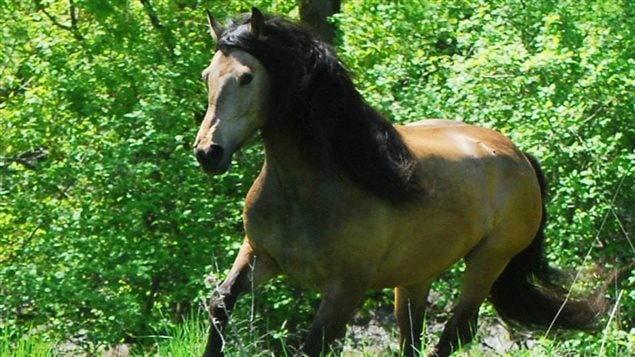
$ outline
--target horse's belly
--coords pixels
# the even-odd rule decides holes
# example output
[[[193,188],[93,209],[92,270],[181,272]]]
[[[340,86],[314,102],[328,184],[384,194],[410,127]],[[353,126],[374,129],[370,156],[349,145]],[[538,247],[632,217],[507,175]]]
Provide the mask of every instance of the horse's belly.
[[[293,281],[303,286],[320,289],[338,279],[349,279],[365,281],[369,286],[390,243],[394,227],[391,223],[391,218],[380,208],[373,208],[371,203],[356,210],[336,211],[316,211],[308,210],[304,207],[296,209],[292,204],[261,211],[266,213],[251,214],[247,228],[248,238],[253,241],[254,246],[263,250],[277,262],[281,271]]]
[[[397,224],[398,228],[390,239],[393,243],[386,251],[378,266],[377,273],[373,283],[373,287],[380,288],[411,285],[434,278],[466,255],[482,238],[485,225],[480,222],[482,220],[470,221],[466,215],[461,212],[457,212],[443,217],[433,217],[429,214],[423,213],[414,213],[408,220]]]

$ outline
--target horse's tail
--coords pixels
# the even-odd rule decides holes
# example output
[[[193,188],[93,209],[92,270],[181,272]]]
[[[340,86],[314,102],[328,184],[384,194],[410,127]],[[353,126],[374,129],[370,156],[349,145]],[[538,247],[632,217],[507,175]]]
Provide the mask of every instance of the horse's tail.
[[[546,220],[545,200],[546,188],[546,183],[544,175],[537,160],[529,154],[525,154],[534,169],[540,186],[542,197],[542,218],[539,230],[531,244],[512,259],[493,286],[490,295],[490,300],[501,317],[505,320],[531,326],[555,327],[586,330],[594,330],[597,316],[604,310],[602,298],[590,298],[586,300],[578,300],[570,298],[567,290],[562,288],[561,284],[563,276],[562,272],[551,267],[546,260],[544,248],[544,228]]]

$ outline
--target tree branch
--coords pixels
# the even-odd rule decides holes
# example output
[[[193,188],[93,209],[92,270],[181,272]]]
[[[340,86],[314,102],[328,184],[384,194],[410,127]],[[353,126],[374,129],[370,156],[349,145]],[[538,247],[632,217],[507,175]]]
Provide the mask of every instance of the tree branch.
[[[37,170],[36,163],[47,160],[47,153],[45,149],[40,147],[34,150],[21,153],[21,154],[16,157],[6,157],[0,156],[0,162],[16,163],[21,165],[27,169],[32,170]],[[26,85],[26,83],[21,86],[22,87]]]
[[[35,0],[36,8],[39,12],[40,11],[56,26],[72,33],[76,40],[81,41],[84,39],[83,35],[79,31],[77,27],[77,19],[76,8],[74,4],[73,0],[69,0],[69,4],[70,6],[69,10],[71,19],[71,25],[66,25],[58,21],[56,17],[48,12],[46,8],[42,4],[40,0]]]
[[[172,34],[169,29],[165,28],[160,21],[156,12],[150,0],[140,0],[141,3],[145,11],[148,16],[153,27],[156,30],[160,33],[163,40],[171,58],[174,53],[175,42]]]
[[[156,30],[161,31],[163,30],[163,26],[160,22],[157,15],[155,10],[149,0],[140,0],[140,1],[144,8],[152,24],[152,25]]]
[[[16,158],[12,158],[0,157],[0,161],[16,163],[21,165],[25,168],[33,171],[37,170],[35,166],[34,166],[28,161],[24,159]]]
[[[76,8],[73,0],[69,0],[69,4],[70,8],[69,10],[70,12],[71,22],[71,26],[73,29],[77,29],[78,20],[77,13],[77,8]]]

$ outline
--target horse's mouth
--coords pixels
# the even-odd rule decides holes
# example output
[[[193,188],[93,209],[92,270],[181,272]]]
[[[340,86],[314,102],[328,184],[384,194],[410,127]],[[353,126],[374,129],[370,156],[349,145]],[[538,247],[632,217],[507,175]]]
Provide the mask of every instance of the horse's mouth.
[[[202,169],[206,174],[214,176],[223,174],[228,171],[230,166],[231,160],[227,160],[222,162],[216,163],[211,163],[207,161],[200,161],[199,159],[199,163]]]
[[[221,175],[227,172],[229,168],[230,167],[218,168],[210,168],[203,165],[201,165],[202,168],[205,173],[212,176]]]

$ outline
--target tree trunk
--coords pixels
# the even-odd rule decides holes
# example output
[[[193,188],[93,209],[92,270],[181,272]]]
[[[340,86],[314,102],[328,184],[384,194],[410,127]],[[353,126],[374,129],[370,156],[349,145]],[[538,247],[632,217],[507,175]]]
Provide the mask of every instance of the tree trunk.
[[[300,13],[301,21],[313,29],[321,39],[330,44],[334,43],[336,27],[327,21],[329,17],[340,11],[341,0],[300,0]]]

